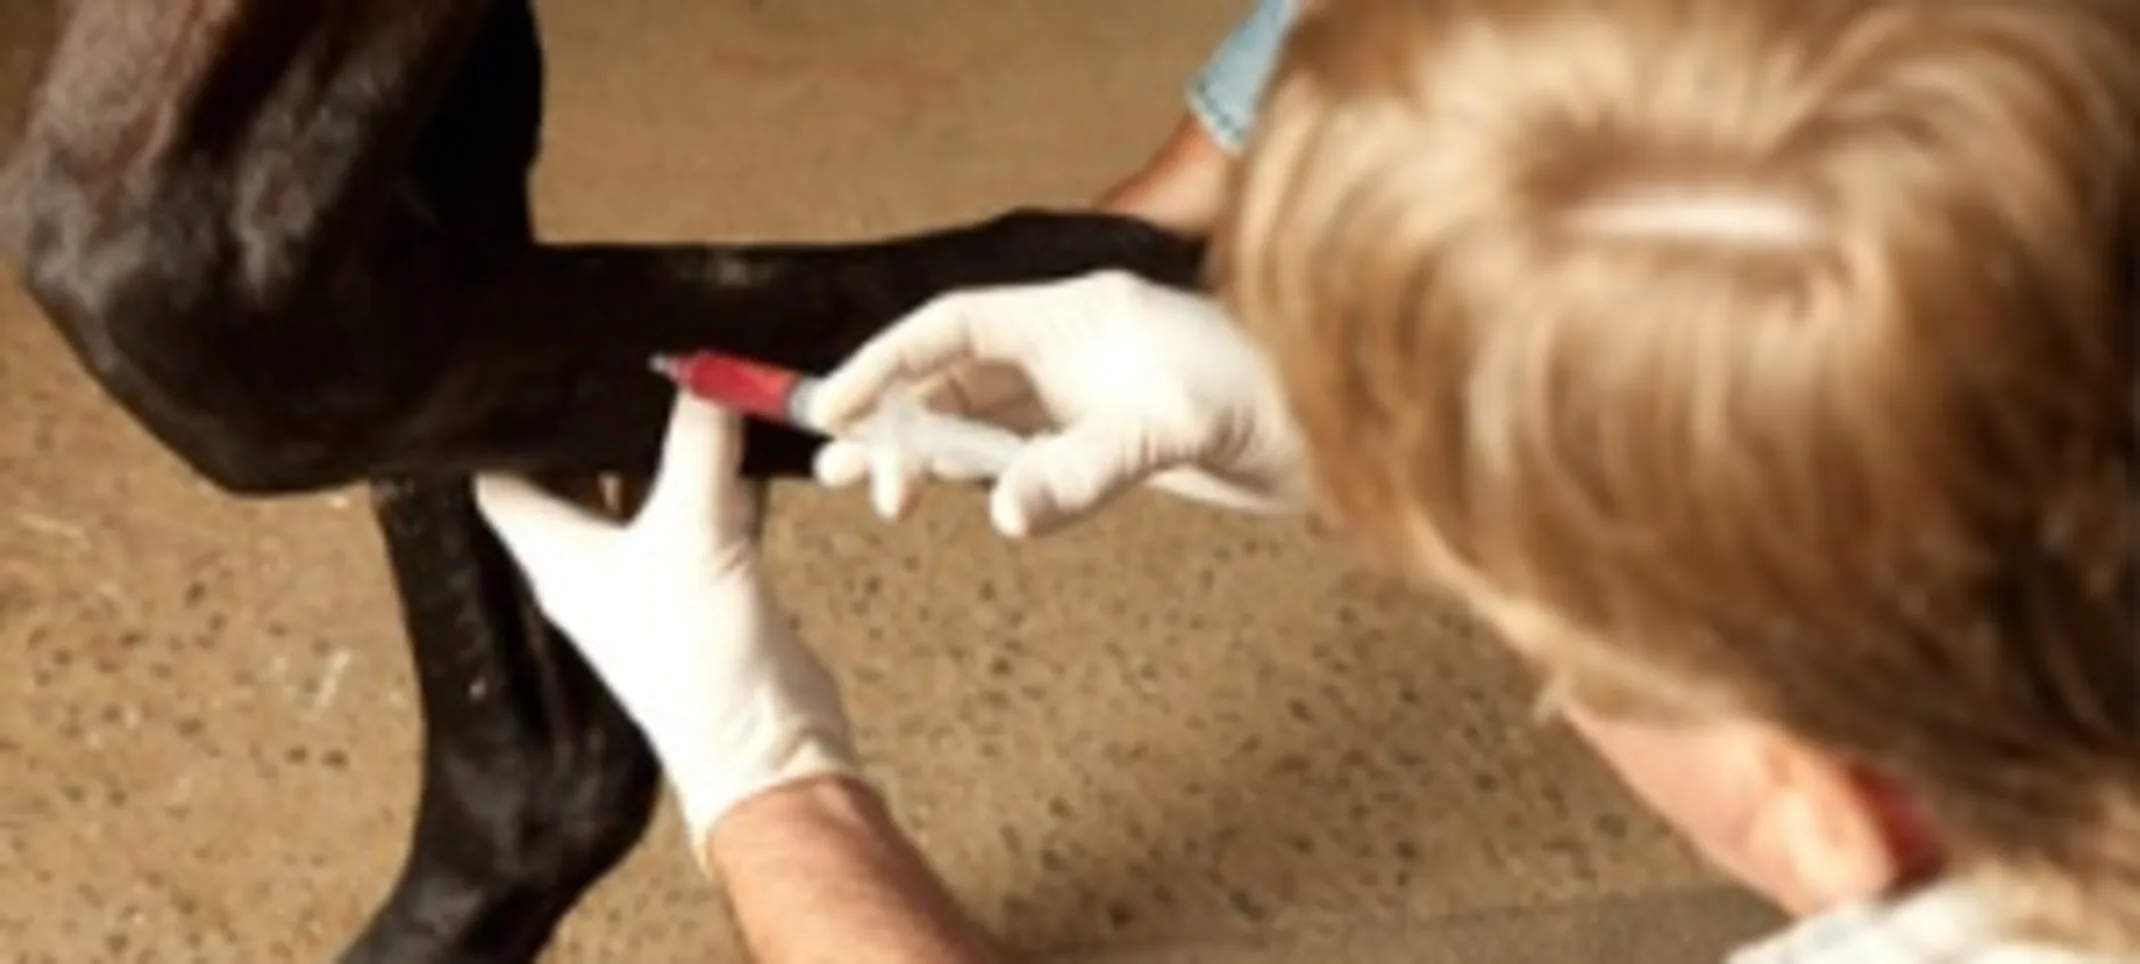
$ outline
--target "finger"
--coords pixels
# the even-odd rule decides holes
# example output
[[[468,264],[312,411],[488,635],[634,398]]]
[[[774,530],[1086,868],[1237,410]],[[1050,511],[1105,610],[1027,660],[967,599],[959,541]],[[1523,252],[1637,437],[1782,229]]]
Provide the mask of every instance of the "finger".
[[[902,483],[884,483],[891,490],[882,496],[886,507],[894,511],[894,519],[903,518],[917,501],[922,480],[933,482],[968,483],[991,480],[999,467],[986,460],[964,461],[955,456],[935,456],[930,458],[923,472],[904,469],[906,491],[896,491]],[[820,484],[828,488],[840,489],[876,479],[872,469],[875,459],[873,447],[865,443],[835,442],[820,449],[813,463],[813,475]],[[873,511],[878,508],[873,492]]]
[[[898,521],[910,510],[918,494],[920,483],[917,467],[894,447],[878,445],[868,448],[871,503],[876,514],[885,521]]]
[[[1020,316],[1031,316],[1040,306],[1035,300],[1044,289],[1017,287],[956,292],[938,297],[873,338],[819,383],[807,414],[816,425],[841,427],[875,406],[882,395],[896,384],[926,378],[961,360],[971,358],[1013,360],[1026,341],[1018,332],[1038,324],[1029,317],[1020,325]]]
[[[911,474],[932,482],[966,483],[994,479],[1003,468],[998,459],[984,455],[968,456],[947,453],[930,455],[926,461],[924,470]]]
[[[552,496],[521,476],[483,475],[475,479],[474,492],[478,510],[524,569],[542,569],[556,560],[567,560],[583,556],[588,540],[610,530],[611,524],[583,507]]]
[[[1152,488],[1183,499],[1222,509],[1250,514],[1277,515],[1290,514],[1295,508],[1294,502],[1277,494],[1259,491],[1196,468],[1180,468],[1156,474],[1147,481]]]
[[[823,445],[813,458],[813,476],[820,485],[834,489],[848,488],[867,479],[870,474],[870,452],[867,444],[836,440]]]
[[[843,427],[875,406],[886,392],[899,383],[925,378],[965,357],[972,349],[961,294],[951,294],[932,301],[866,343],[819,383],[805,415],[817,425],[833,428]]]
[[[832,489],[847,488],[871,479],[877,445],[860,441],[838,440],[822,445],[813,458],[812,476],[819,485]],[[922,465],[905,467],[906,474],[934,480],[964,482],[993,478],[1002,468],[994,459],[983,457],[966,457],[953,453],[930,454]]]
[[[686,531],[708,531],[724,520],[738,516],[730,509],[738,499],[747,498],[747,488],[738,480],[743,436],[742,419],[735,411],[679,393],[664,438],[660,467],[639,517],[651,524]]]
[[[1005,471],[990,494],[991,521],[1006,537],[1023,538],[1050,533],[1099,509],[1158,470],[1171,467],[1180,459],[1136,425],[1101,420],[1083,423],[1062,434],[1037,441]]]

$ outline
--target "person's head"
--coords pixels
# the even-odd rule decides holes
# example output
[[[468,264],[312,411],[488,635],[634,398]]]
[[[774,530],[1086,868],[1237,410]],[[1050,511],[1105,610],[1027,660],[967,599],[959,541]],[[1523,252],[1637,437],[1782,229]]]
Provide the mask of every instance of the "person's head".
[[[1882,895],[1931,867],[1980,888],[2023,929],[2082,944],[2140,949],[2140,509],[2135,460],[2140,242],[2140,29],[2133,0],[1327,0],[1302,14],[1259,121],[1216,256],[1219,288],[1279,366],[1313,458],[1323,511],[1333,528],[1419,579],[1458,591],[1545,673],[1577,725],[1647,798],[1729,869],[1799,912]]]

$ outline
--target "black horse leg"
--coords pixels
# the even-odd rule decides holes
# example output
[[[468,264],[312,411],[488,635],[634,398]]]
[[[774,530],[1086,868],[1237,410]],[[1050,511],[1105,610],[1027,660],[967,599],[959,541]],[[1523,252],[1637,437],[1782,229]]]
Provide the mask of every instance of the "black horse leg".
[[[1199,249],[1142,223],[1092,214],[1025,213],[886,241],[840,245],[676,246],[532,246],[469,219],[481,184],[523,182],[540,110],[512,99],[514,69],[540,78],[531,40],[521,49],[528,68],[482,61],[487,28],[527,0],[368,4],[281,4],[266,0],[75,0],[38,93],[12,177],[25,205],[16,249],[26,284],[92,376],[147,430],[203,476],[236,493],[312,491],[377,476],[497,469],[577,471],[646,470],[668,395],[645,368],[649,354],[703,346],[745,352],[797,367],[825,368],[899,314],[950,288],[1062,277],[1119,266],[1169,280],[1194,279]],[[460,91],[501,90],[509,123],[455,107]]]
[[[562,636],[535,611],[510,559],[474,510],[466,478],[386,478],[372,483],[375,509],[397,589],[420,698],[423,731],[422,784],[409,847],[394,889],[342,957],[349,964],[515,964],[535,959],[557,924],[592,884],[634,846],[651,816],[660,771],[643,737]],[[535,154],[541,113],[542,73],[535,23],[524,0],[495,5],[415,152],[410,180],[456,248],[476,258],[531,251],[533,240],[525,173]]]
[[[659,770],[642,737],[565,641],[528,608],[503,550],[482,526],[465,487],[452,482],[381,482],[375,488],[376,510],[386,537],[416,661],[426,730],[423,791],[408,858],[393,894],[343,958],[351,964],[505,964],[533,960],[569,908],[638,840],[650,817]]]
[[[885,242],[835,246],[539,246],[528,236],[524,185],[540,119],[540,60],[525,0],[432,0],[422,3],[290,4],[267,0],[72,0],[11,171],[23,218],[0,243],[89,374],[146,429],[203,476],[236,493],[291,493],[383,479],[380,514],[401,592],[426,714],[425,786],[415,843],[395,892],[351,953],[354,960],[510,962],[530,958],[556,921],[643,830],[654,778],[643,742],[559,638],[528,612],[510,565],[468,507],[468,472],[498,470],[574,475],[650,469],[672,391],[644,368],[649,354],[700,347],[744,352],[794,366],[823,370],[904,311],[949,288],[1063,277],[1116,266],[1179,282],[1195,275],[1196,248],[1134,222],[1091,215],[1029,213]],[[809,441],[766,428],[746,454],[753,472],[799,472]]]
[[[866,249],[536,248],[527,221],[524,171],[532,161],[540,115],[540,57],[533,20],[518,1],[496,7],[416,149],[411,177],[461,271],[443,310],[456,352],[412,351],[445,363],[424,407],[363,471],[374,473],[404,467],[419,473],[375,485],[420,686],[425,728],[424,781],[411,850],[391,897],[348,953],[350,962],[521,961],[533,958],[563,915],[644,833],[657,776],[643,738],[556,630],[533,613],[506,556],[470,509],[463,466],[586,472],[638,465],[651,453],[670,394],[631,347],[711,344],[820,370],[926,295],[967,283],[1015,280],[1123,261],[1155,265],[1114,237],[1157,238],[1134,226],[1060,231],[1055,216],[1029,216],[965,231],[963,240],[919,239]],[[756,425],[746,469],[760,476],[796,474],[813,448],[809,439]],[[1179,245],[1156,243],[1152,250],[1183,256]]]

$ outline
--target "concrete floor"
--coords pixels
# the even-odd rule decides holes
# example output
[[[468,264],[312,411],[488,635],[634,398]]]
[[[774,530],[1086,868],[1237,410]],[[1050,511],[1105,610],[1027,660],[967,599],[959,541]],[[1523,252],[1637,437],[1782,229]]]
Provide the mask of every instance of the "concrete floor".
[[[1069,535],[1019,547],[989,537],[978,498],[947,493],[900,529],[874,524],[859,498],[792,486],[778,493],[769,549],[786,597],[847,684],[867,754],[902,817],[976,911],[1037,957],[1089,961],[1703,962],[1773,922],[1706,874],[1566,736],[1527,724],[1525,680],[1476,630],[1440,607],[1362,576],[1297,532],[1146,497]],[[237,503],[192,480],[98,396],[19,292],[0,280],[0,623],[0,960],[291,962],[327,959],[362,918],[397,866],[414,787],[413,693],[377,546],[359,497]],[[619,239],[855,237],[974,217],[1018,202],[1079,203],[1140,157],[1172,120],[1180,83],[1240,8],[1240,0],[555,0],[542,4],[554,65],[541,217],[551,236]],[[646,962],[736,959],[714,892],[690,869],[667,811],[646,845],[570,922],[551,960]],[[0,121],[15,110],[41,4],[0,0]]]

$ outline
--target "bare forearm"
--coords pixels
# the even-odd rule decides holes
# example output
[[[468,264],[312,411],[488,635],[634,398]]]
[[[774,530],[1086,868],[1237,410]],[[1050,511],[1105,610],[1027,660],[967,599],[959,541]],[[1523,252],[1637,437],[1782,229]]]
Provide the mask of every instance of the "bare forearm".
[[[1234,159],[1210,137],[1192,116],[1182,116],[1169,137],[1139,170],[1111,186],[1097,201],[1095,207],[1104,212],[1136,217],[1184,237],[1201,238],[1211,234],[1223,208]]]
[[[967,918],[919,852],[895,824],[882,801],[871,789],[845,779],[823,778],[772,791],[737,806],[714,826],[704,844],[706,866],[723,880],[753,959],[769,964],[924,964],[995,964],[1006,959],[985,933]]]

